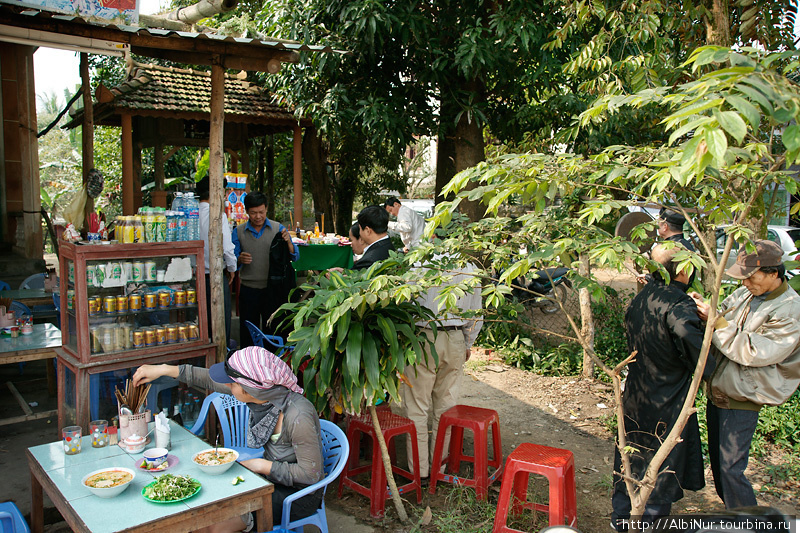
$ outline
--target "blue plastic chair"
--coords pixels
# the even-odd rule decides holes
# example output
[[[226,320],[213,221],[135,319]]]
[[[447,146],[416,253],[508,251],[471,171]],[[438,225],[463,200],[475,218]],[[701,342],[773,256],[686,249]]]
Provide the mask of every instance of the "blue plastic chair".
[[[332,483],[341,473],[348,459],[349,453],[349,444],[344,432],[335,424],[326,420],[320,420],[321,432],[321,439],[323,451],[323,465],[325,476],[322,480],[287,497],[283,503],[281,524],[275,526],[272,533],[284,530],[292,531],[296,533],[303,533],[303,526],[309,524],[317,526],[322,533],[328,533],[327,520],[325,508],[324,497],[328,485]],[[293,521],[290,521],[292,503],[302,497],[318,490],[323,488],[323,498],[319,509],[311,516]]]
[[[44,289],[45,283],[46,273],[38,273],[32,275],[28,277],[20,284],[19,289]]]
[[[17,506],[12,502],[0,503],[0,532],[5,533],[30,533],[29,527]]]
[[[3,281],[0,281],[0,291],[10,290],[11,287],[10,286],[7,282]]]
[[[9,310],[15,313],[16,317],[19,318],[25,315],[32,316],[31,310],[28,306],[21,302],[17,301],[12,301]]]
[[[264,334],[259,328],[249,321],[245,320],[246,326],[255,345],[269,350],[269,349],[273,348],[278,350],[274,354],[281,358],[286,350],[283,338],[277,336]],[[271,346],[265,346],[263,341],[267,341]]]
[[[264,448],[247,448],[246,440],[250,414],[249,407],[230,395],[214,392],[207,396],[204,400],[196,422],[189,432],[199,436],[203,431],[208,413],[209,406],[213,404],[222,430],[224,446],[239,452],[239,461],[244,460],[263,457]]]

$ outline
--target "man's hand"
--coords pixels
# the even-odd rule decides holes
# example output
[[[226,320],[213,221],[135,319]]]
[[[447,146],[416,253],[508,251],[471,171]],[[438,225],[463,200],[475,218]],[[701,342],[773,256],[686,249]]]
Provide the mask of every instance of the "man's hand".
[[[252,263],[252,255],[246,252],[241,252],[238,258],[238,261],[243,264],[247,265]]]
[[[226,271],[228,272],[226,272],[228,283],[229,285],[233,283],[235,278],[235,272]]]
[[[286,228],[284,228],[281,232],[282,237],[287,243],[290,253],[294,253],[294,245],[292,241],[292,237],[291,236]]]
[[[471,356],[471,349],[469,348],[466,349],[465,362],[469,360]]]
[[[705,322],[708,318],[710,311],[710,305],[705,302],[703,298],[699,293],[692,291],[687,294],[695,301],[697,308],[697,314],[700,319]]]

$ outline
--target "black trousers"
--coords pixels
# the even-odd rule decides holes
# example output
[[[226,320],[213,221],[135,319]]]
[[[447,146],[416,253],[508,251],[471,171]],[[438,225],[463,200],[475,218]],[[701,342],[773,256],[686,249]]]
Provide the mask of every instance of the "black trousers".
[[[244,321],[250,321],[264,333],[270,335],[275,335],[275,327],[277,324],[273,323],[268,325],[267,322],[272,314],[280,305],[274,297],[273,291],[267,288],[261,289],[253,288],[242,284],[238,295],[239,301],[240,323],[240,348],[254,345],[249,332]]]
[[[727,509],[758,505],[752,486],[744,473],[748,464],[751,442],[758,423],[759,411],[717,408],[709,399],[707,406],[708,447],[710,463],[717,493],[724,502]]]
[[[231,292],[227,276],[223,273],[223,298],[225,325],[225,329],[226,347],[229,343],[231,338],[231,318],[232,314],[231,305]],[[206,304],[208,325],[210,338],[213,340],[213,335],[211,317],[211,301],[210,274],[205,274],[206,292]]]

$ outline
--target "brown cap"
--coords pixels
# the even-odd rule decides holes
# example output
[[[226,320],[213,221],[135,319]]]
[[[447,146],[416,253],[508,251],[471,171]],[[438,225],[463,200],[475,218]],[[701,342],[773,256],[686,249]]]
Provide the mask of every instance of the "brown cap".
[[[745,247],[741,247],[737,256],[736,263],[726,271],[727,276],[737,279],[746,279],[762,267],[774,267],[782,265],[783,250],[774,242],[767,240],[758,240],[754,242],[756,250],[752,253],[748,253]]]

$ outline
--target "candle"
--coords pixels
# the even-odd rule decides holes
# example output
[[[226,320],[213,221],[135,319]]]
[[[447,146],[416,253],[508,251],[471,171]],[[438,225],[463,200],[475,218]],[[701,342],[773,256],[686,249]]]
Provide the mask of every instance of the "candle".
[[[321,216],[321,231],[323,235],[325,234],[324,215],[324,213],[322,213]]]

